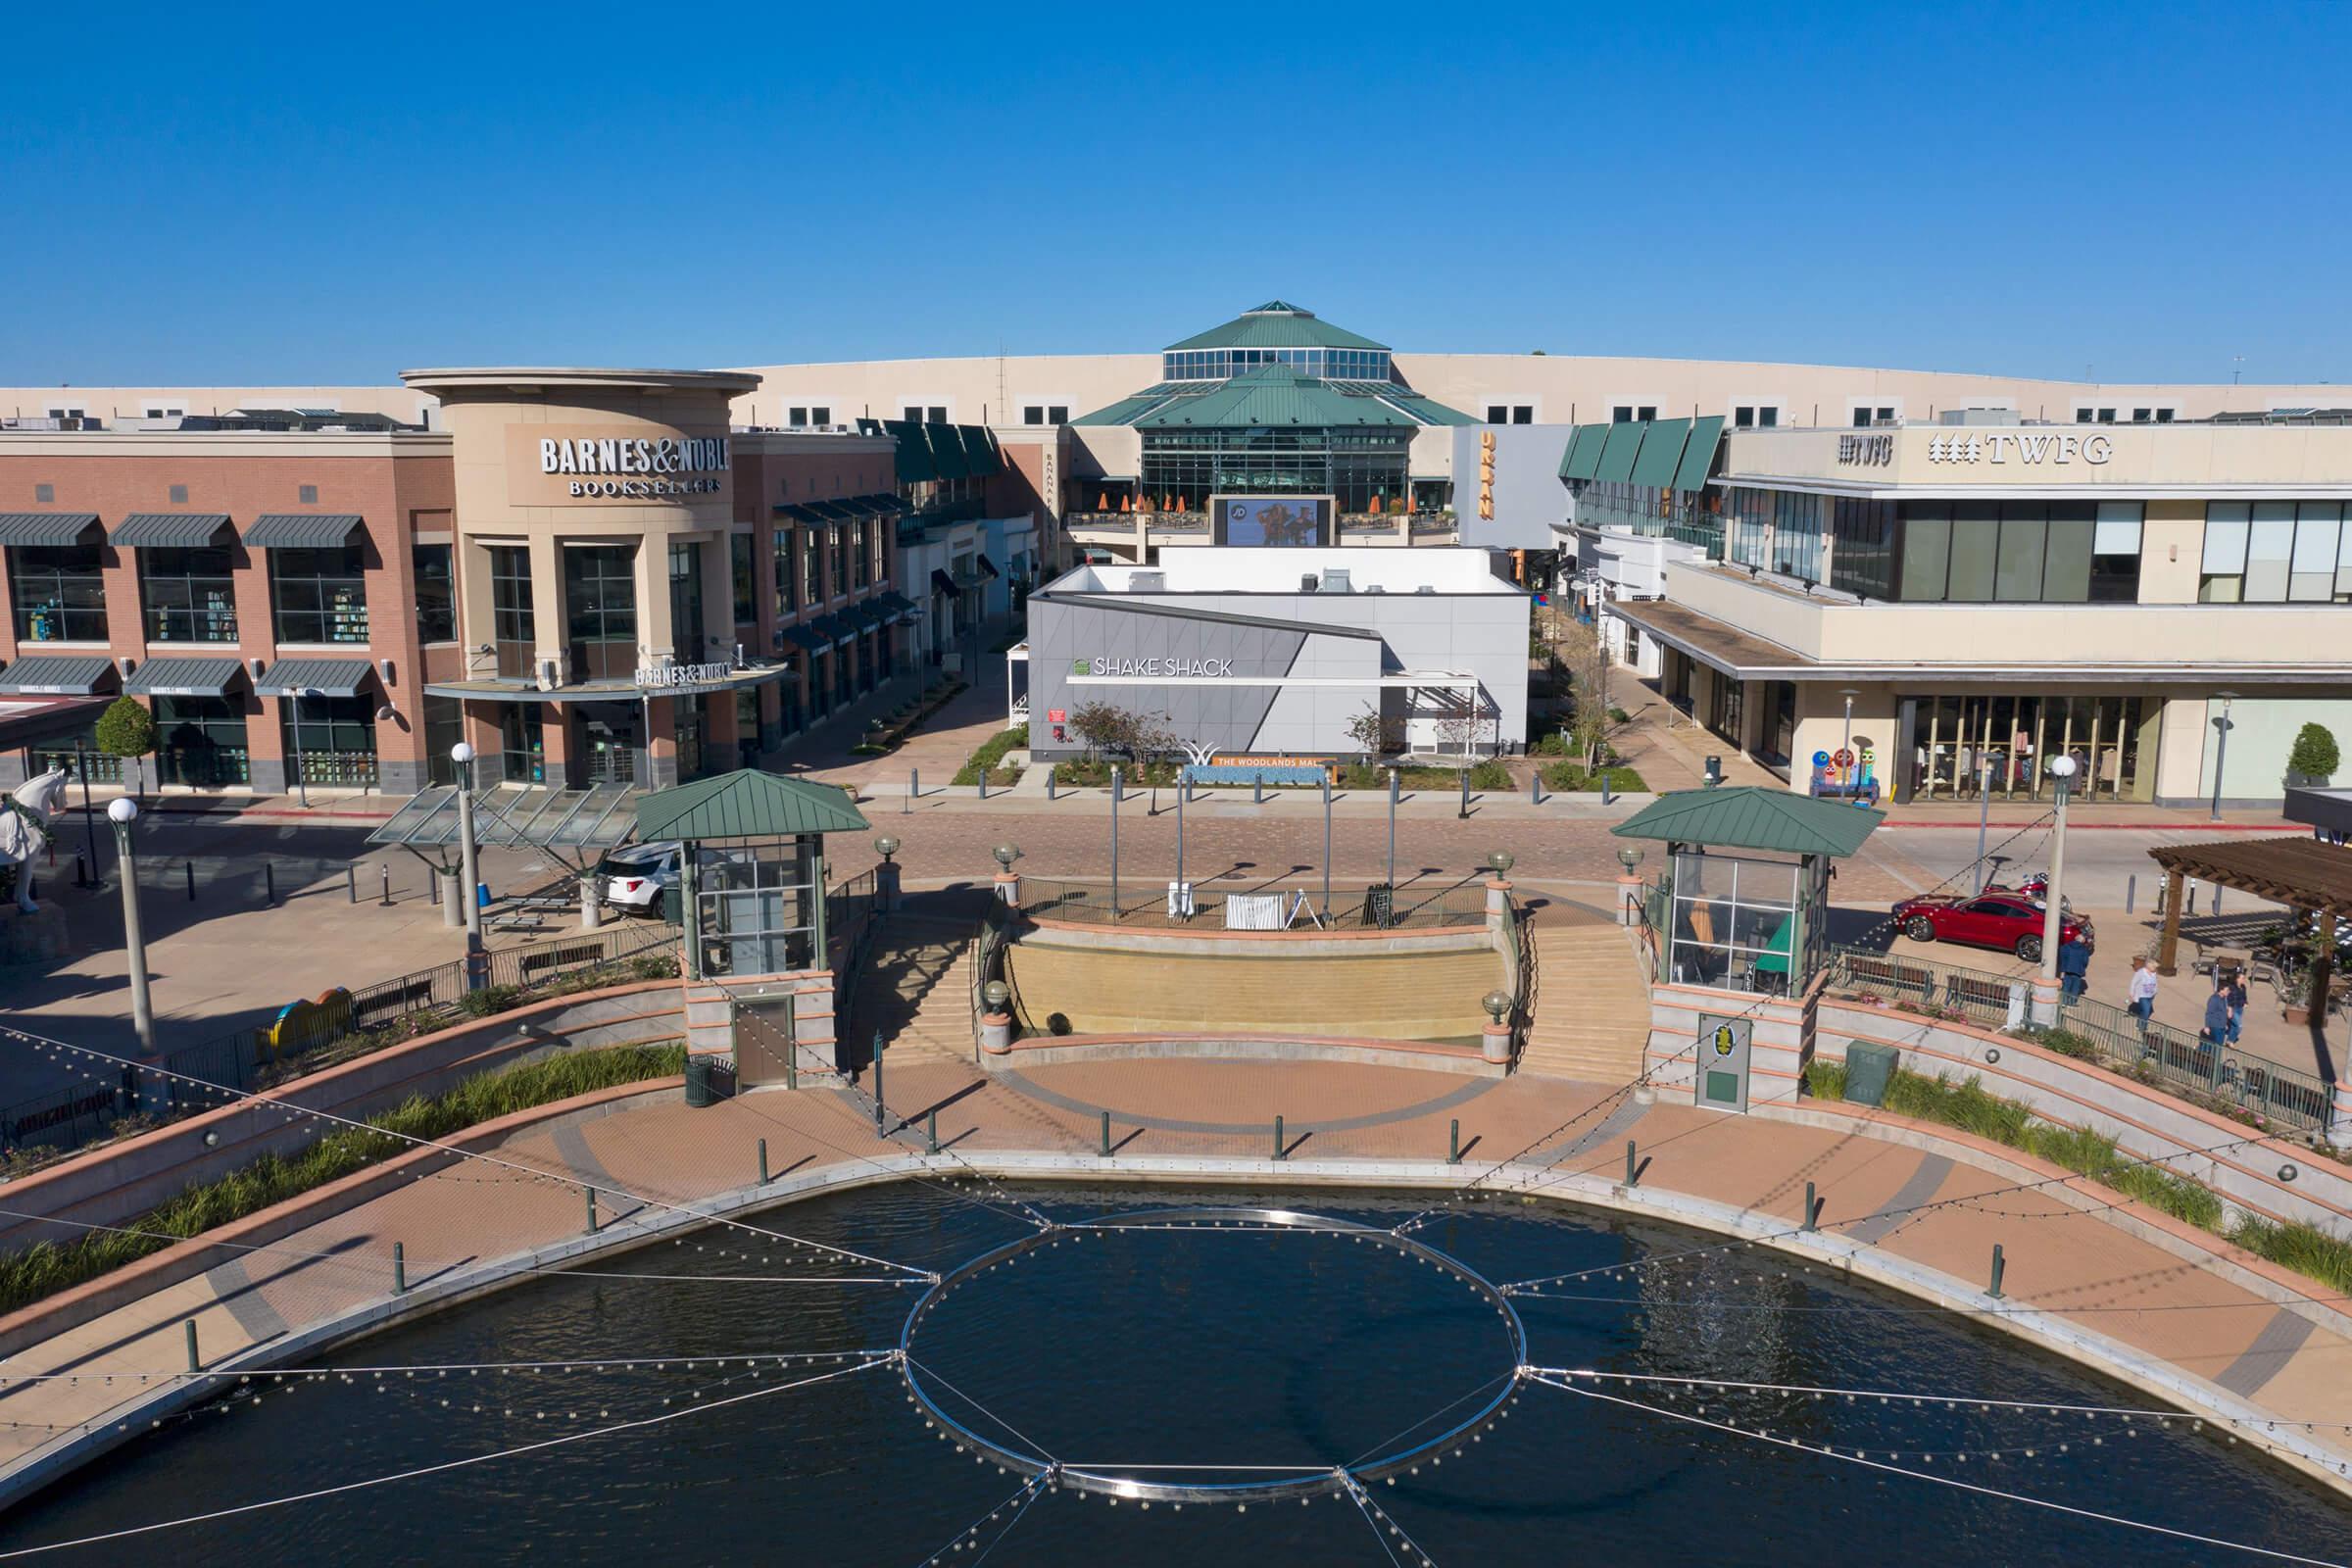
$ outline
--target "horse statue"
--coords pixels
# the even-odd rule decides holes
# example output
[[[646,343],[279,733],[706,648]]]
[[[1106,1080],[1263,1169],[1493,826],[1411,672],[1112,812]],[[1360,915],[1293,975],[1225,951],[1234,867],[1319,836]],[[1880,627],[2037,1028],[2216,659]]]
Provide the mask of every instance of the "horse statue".
[[[27,781],[0,804],[0,869],[16,868],[16,900],[18,910],[28,915],[38,908],[32,897],[32,863],[34,856],[47,845],[52,835],[50,821],[65,798],[70,775],[68,769],[56,768]]]

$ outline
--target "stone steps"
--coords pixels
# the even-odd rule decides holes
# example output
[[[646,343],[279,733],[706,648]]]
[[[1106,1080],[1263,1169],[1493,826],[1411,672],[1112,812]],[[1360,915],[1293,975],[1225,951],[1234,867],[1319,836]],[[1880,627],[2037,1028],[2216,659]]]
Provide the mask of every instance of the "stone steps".
[[[1538,976],[1534,1015],[1519,1062],[1521,1072],[1596,1082],[1624,1083],[1640,1075],[1649,1029],[1649,993],[1623,929],[1600,921],[1548,925],[1540,921],[1535,928]]]

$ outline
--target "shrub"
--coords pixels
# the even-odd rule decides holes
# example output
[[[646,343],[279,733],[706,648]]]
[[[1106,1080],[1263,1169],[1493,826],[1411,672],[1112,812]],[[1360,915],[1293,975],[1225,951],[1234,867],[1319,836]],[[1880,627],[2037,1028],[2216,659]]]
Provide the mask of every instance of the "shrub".
[[[2286,766],[2290,771],[2306,779],[2323,780],[2330,778],[2340,762],[2339,748],[2330,730],[2316,722],[2308,722],[2302,726],[2291,748]]]
[[[1469,770],[1469,782],[1473,789],[1484,791],[1499,791],[1513,789],[1513,782],[1507,767],[1499,761],[1492,759],[1479,762]]]
[[[1020,769],[1002,765],[1004,757],[1010,751],[1027,748],[1029,738],[1028,726],[1022,725],[1006,729],[992,737],[973,752],[965,763],[954,777],[953,784],[969,786],[979,784],[984,770],[991,785],[1010,785],[1020,778]]]
[[[2318,1280],[2339,1292],[2352,1295],[2352,1244],[2303,1222],[2277,1223],[2246,1215],[2230,1232],[2230,1241],[2261,1256]]]
[[[1613,793],[1642,792],[1647,790],[1646,782],[1635,768],[1624,766],[1608,766],[1598,770],[1589,770],[1580,763],[1562,762],[1547,767],[1543,771],[1546,788],[1560,792],[1599,792],[1604,777]]]
[[[110,756],[126,760],[142,760],[157,749],[157,733],[152,713],[136,697],[125,695],[117,698],[97,719],[94,734],[98,750]],[[138,764],[138,790],[143,793],[144,784],[142,760]]]

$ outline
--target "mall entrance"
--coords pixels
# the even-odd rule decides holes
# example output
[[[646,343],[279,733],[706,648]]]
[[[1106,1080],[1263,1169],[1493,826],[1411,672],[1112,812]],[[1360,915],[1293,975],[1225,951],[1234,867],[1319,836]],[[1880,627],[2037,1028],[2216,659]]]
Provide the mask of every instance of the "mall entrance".
[[[632,701],[575,704],[574,718],[579,739],[570,770],[575,788],[593,788],[603,785],[630,785],[648,787],[643,705]]]

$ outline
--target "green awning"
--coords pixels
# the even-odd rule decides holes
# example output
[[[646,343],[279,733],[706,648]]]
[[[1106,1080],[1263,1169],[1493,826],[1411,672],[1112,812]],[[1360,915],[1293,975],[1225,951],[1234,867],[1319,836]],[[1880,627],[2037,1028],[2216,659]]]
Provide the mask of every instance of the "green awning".
[[[944,481],[968,477],[970,472],[961,439],[956,425],[928,423],[920,428],[928,443],[936,478]]]
[[[871,825],[856,808],[849,794],[838,786],[780,776],[756,769],[742,769],[644,796],[635,805],[637,839],[649,843],[675,840],[692,842],[866,831]]]
[[[783,504],[774,509],[775,514],[806,525],[820,523],[826,519],[810,506],[799,504]]]
[[[280,659],[254,682],[257,695],[279,697],[293,695],[346,697],[359,696],[373,673],[373,666],[366,660],[322,658]]]
[[[904,620],[918,614],[916,605],[895,590],[886,590],[872,602],[884,610],[889,615],[898,620]]]
[[[1671,488],[1686,491],[1698,491],[1706,488],[1707,478],[1726,422],[1723,416],[1708,416],[1695,419]]]
[[[96,514],[49,512],[0,514],[0,546],[21,546],[43,547],[70,546],[82,542],[84,534],[99,522]]]
[[[889,624],[891,617],[870,603],[859,603],[851,605],[843,613],[843,617],[862,632],[877,630]]]
[[[342,547],[365,520],[360,514],[275,514],[260,515],[245,531],[244,542],[250,548],[274,549],[329,549]]]
[[[125,694],[143,696],[226,697],[231,685],[243,670],[237,658],[168,658],[150,660],[139,665],[123,686]]]
[[[1002,451],[988,427],[984,425],[958,427],[964,446],[969,477],[987,477],[1003,471],[1004,466]]]
[[[824,639],[828,648],[847,642],[857,635],[857,629],[851,625],[838,613],[829,613],[817,616],[809,623],[818,635]]]
[[[95,695],[113,682],[116,668],[107,657],[100,655],[81,656],[36,656],[20,658],[0,672],[0,693],[32,695],[80,696]]]
[[[1885,816],[1886,812],[1764,786],[1721,786],[1667,793],[1611,831],[1617,836],[1729,849],[1752,849],[1789,854],[1845,857],[1853,855]]]
[[[896,442],[895,472],[900,483],[922,483],[934,481],[938,476],[930,456],[930,447],[920,424],[912,421],[884,421],[883,428]]]
[[[779,635],[809,655],[823,654],[831,647],[831,642],[808,625],[797,623],[780,628]]]
[[[1627,421],[1610,425],[1594,478],[1602,482],[1622,483],[1630,481],[1638,451],[1648,428],[1644,421]]]
[[[1609,426],[1605,424],[1585,424],[1576,426],[1571,442],[1563,457],[1559,477],[1566,479],[1590,480],[1594,478],[1602,449],[1605,445]]]
[[[1671,486],[1692,424],[1690,418],[1673,418],[1653,422],[1643,440],[1631,476],[1633,485],[1664,489]]]
[[[204,548],[215,544],[220,532],[230,526],[229,515],[215,514],[172,513],[164,514],[131,514],[109,532],[109,543],[119,547],[143,548]]]

